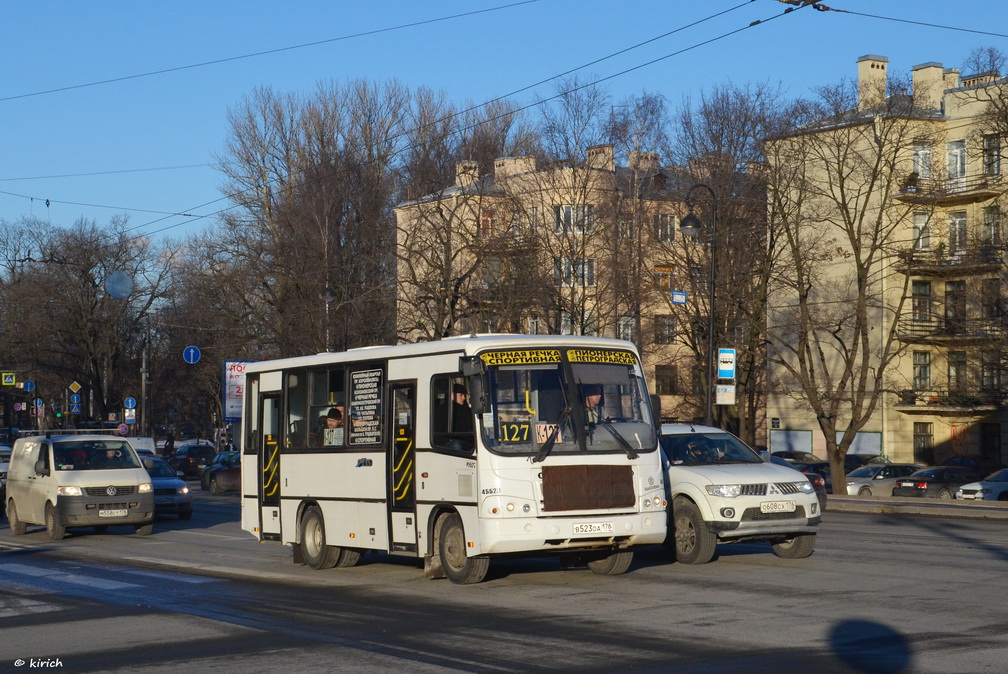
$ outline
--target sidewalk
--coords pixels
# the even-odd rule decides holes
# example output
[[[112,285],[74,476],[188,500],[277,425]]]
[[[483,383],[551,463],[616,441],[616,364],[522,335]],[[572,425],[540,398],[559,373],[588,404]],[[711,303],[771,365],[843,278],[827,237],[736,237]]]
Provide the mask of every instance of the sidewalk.
[[[1008,502],[981,501],[942,500],[926,498],[898,497],[865,497],[828,494],[826,512],[840,512],[929,515],[937,516],[994,519],[1008,519]]]

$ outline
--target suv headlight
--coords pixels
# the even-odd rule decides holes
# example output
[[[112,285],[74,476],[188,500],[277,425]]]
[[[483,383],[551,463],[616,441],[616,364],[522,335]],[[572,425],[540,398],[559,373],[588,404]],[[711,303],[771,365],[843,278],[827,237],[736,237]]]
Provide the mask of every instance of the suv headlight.
[[[814,488],[811,481],[806,481],[801,483],[796,483],[802,493],[810,494],[814,492]]]
[[[709,495],[725,498],[734,498],[739,496],[741,492],[741,485],[735,484],[730,485],[707,485],[705,488]]]

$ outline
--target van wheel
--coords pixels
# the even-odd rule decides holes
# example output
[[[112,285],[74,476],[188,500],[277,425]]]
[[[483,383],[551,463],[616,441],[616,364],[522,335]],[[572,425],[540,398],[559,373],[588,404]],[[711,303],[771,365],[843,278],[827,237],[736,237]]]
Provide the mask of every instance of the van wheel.
[[[678,562],[689,564],[704,564],[710,562],[715,553],[717,540],[716,535],[707,528],[696,505],[687,499],[681,498],[675,501],[673,505],[673,519],[674,527],[670,534],[674,536],[675,554]]]
[[[319,508],[312,506],[307,509],[301,519],[301,548],[303,557],[308,566],[318,570],[332,568],[337,564],[340,549],[327,545],[323,518]]]
[[[65,537],[66,529],[61,521],[58,513],[52,504],[47,504],[46,509],[45,516],[47,533],[52,540],[61,540]]]
[[[626,572],[632,562],[633,556],[633,551],[617,551],[604,556],[602,558],[589,561],[587,565],[590,570],[599,575],[620,575]]]
[[[466,544],[464,530],[460,516],[456,513],[449,513],[438,520],[440,534],[436,537],[439,541],[439,555],[445,575],[453,582],[457,584],[473,584],[481,582],[485,577],[489,567],[489,559],[485,557],[469,557],[466,553]]]
[[[135,534],[138,536],[148,536],[152,534],[154,525],[153,521],[149,522],[150,523],[135,526]]]
[[[26,533],[27,523],[18,518],[17,510],[13,499],[9,499],[7,506],[7,515],[11,532],[14,535],[22,535]]]

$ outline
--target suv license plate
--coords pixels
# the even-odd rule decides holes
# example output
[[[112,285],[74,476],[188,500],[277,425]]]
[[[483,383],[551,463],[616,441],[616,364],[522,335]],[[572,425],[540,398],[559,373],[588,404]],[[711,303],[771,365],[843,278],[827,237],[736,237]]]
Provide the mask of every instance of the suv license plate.
[[[127,516],[128,512],[126,509],[104,509],[99,511],[99,517],[103,518],[116,517],[123,517]]]
[[[602,533],[607,534],[611,534],[614,530],[612,522],[591,522],[585,523],[575,524],[573,528],[573,534],[597,534]]]
[[[765,502],[761,502],[760,507],[762,513],[789,512],[793,512],[797,509],[794,501],[767,501]]]

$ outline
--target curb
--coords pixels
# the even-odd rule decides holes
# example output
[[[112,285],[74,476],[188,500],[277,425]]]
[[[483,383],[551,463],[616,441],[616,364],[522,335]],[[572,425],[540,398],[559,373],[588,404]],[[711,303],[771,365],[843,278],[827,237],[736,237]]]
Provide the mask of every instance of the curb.
[[[861,497],[829,494],[825,511],[861,513],[892,514],[905,514],[984,519],[1008,520],[1008,502],[971,502],[901,497]]]

